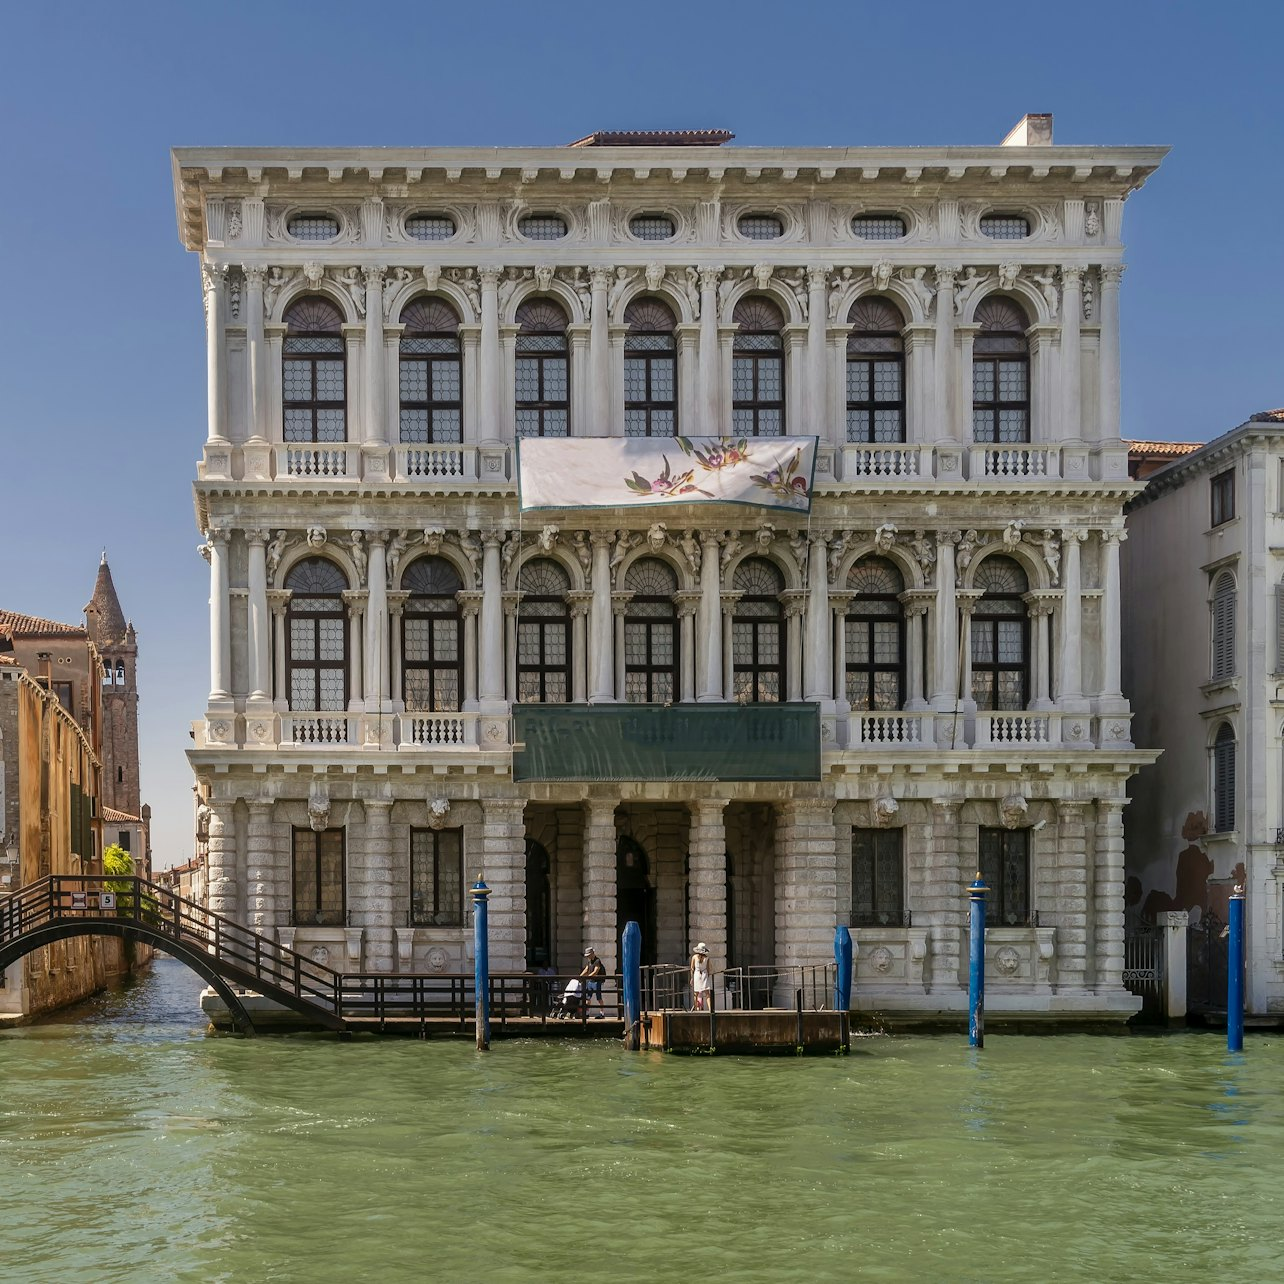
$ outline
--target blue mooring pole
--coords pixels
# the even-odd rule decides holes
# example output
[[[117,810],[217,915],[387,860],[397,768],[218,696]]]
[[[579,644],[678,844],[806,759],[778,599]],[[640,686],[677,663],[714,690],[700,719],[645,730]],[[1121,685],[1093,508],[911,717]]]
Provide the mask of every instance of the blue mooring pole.
[[[480,879],[472,888],[474,909],[475,1003],[476,1048],[480,1051],[489,1050],[490,1034],[489,1000],[488,919],[488,899],[491,889]]]
[[[625,1043],[628,1050],[639,1051],[640,1043],[641,1011],[641,935],[639,923],[629,920],[622,934],[622,950],[623,996],[625,1015]]]
[[[836,975],[834,997],[834,1007],[836,1012],[845,1013],[850,1010],[853,960],[853,948],[849,927],[840,925],[835,928],[834,945],[834,953],[836,965]]]
[[[985,972],[984,948],[985,940],[986,895],[988,890],[978,870],[975,881],[968,888],[970,907],[969,968],[969,1047],[984,1048],[984,994]]]
[[[1245,894],[1243,886],[1236,885],[1233,890],[1229,903],[1228,976],[1227,985],[1227,1051],[1239,1052],[1243,1051],[1244,1011],[1244,920]]]

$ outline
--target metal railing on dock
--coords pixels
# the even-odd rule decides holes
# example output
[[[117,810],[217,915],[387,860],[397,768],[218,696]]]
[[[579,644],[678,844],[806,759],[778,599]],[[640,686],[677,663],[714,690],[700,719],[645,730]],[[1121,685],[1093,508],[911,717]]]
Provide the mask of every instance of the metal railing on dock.
[[[800,990],[804,1008],[817,1011],[832,1009],[836,974],[834,964],[817,964],[782,968],[773,966],[735,967],[712,973],[714,1007],[720,1010],[752,1011],[776,1008],[795,1008]],[[643,1008],[653,1011],[687,1009],[692,1007],[689,969],[674,965],[653,965],[642,969]]]

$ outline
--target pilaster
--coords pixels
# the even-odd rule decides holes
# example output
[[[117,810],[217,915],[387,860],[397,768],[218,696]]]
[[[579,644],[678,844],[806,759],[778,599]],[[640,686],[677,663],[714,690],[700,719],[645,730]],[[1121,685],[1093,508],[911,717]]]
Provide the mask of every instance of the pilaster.
[[[686,942],[684,957],[689,955],[695,944],[703,942],[709,946],[712,970],[721,970],[729,965],[727,954],[726,836],[724,815],[726,804],[725,799],[698,799],[688,803],[689,823],[688,836],[689,872],[688,895],[690,941]]]
[[[590,799],[585,802],[585,824],[583,834],[583,938],[585,947],[592,946],[605,965],[608,974],[614,974],[618,969],[616,885],[616,856],[617,836],[615,822],[615,800]]]

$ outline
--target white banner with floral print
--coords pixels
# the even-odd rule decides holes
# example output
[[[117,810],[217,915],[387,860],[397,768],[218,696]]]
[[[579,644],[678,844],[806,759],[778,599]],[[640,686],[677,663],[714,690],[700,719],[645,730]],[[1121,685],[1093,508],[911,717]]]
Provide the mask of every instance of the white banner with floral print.
[[[811,505],[817,437],[745,438],[741,437],[597,438],[525,438],[518,441],[519,500],[521,511],[586,508],[606,508],[718,502],[808,513]]]

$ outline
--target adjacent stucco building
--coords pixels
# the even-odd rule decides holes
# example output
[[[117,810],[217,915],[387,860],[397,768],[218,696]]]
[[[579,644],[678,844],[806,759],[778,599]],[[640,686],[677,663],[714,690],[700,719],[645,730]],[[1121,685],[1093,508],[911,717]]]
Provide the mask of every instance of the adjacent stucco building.
[[[1284,1012],[1284,812],[1281,807],[1284,674],[1284,411],[1268,411],[1182,456],[1158,473],[1129,505],[1124,553],[1124,673],[1135,707],[1134,725],[1146,743],[1163,747],[1161,759],[1133,780],[1128,814],[1129,902],[1146,921],[1167,910],[1212,913],[1225,922],[1230,889],[1238,882],[1248,889],[1248,1002],[1251,1013]]]
[[[1123,1017],[1136,1006],[1122,988],[1124,783],[1154,753],[1137,748],[1120,672],[1122,504],[1137,491],[1119,433],[1119,318],[1124,204],[1162,160],[1163,148],[1053,146],[1050,118],[1028,117],[1001,147],[736,149],[714,133],[598,135],[556,148],[179,149],[172,155],[180,238],[201,259],[207,327],[208,427],[193,494],[211,586],[211,684],[190,752],[207,824],[209,906],[346,970],[464,970],[468,948],[464,887],[480,874],[491,884],[492,966],[573,969],[589,943],[614,967],[622,921],[642,920],[647,958],[678,963],[703,938],[719,967],[780,967],[828,959],[835,922],[854,927],[859,1003],[908,1016],[962,1011],[967,1003],[963,889],[979,865],[992,882],[991,1008],[1035,1015]],[[810,513],[796,515],[714,503],[567,511],[533,520],[518,511],[515,443],[521,438],[681,436],[819,439]],[[604,758],[592,769],[532,765],[532,745],[570,746],[590,716],[623,744],[669,743],[667,775]],[[726,737],[725,771],[689,770],[682,753],[702,736]],[[811,742],[763,780],[754,746],[794,743],[802,726]]]

